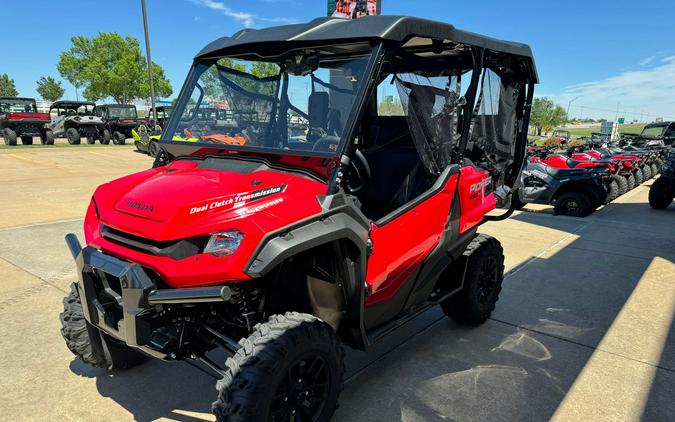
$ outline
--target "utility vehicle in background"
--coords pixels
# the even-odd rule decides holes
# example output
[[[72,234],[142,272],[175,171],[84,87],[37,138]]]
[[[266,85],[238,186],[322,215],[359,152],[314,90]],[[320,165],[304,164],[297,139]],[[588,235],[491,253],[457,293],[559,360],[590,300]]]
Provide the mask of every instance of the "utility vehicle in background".
[[[17,145],[17,139],[21,139],[22,144],[27,145],[33,145],[33,136],[39,136],[43,144],[51,145],[55,142],[53,132],[45,126],[50,122],[50,118],[49,114],[38,112],[36,102],[33,98],[5,97],[0,97],[0,134],[4,139],[4,144],[12,146]]]
[[[483,222],[507,218],[514,209],[492,216],[497,196],[507,200],[518,187],[527,145],[526,133],[537,75],[530,47],[462,31],[448,24],[408,17],[373,16],[355,20],[324,18],[307,23],[257,30],[248,29],[210,43],[197,55],[162,136],[154,168],[100,186],[93,195],[84,223],[85,248],[72,233],[66,239],[81,275],[64,301],[61,332],[70,350],[88,364],[109,369],[128,368],[141,362],[144,355],[163,360],[181,360],[200,366],[218,378],[214,411],[217,421],[327,421],[335,411],[345,374],[343,344],[363,351],[420,313],[438,304],[453,320],[474,326],[488,319],[500,295],[505,260],[499,240],[477,232]],[[229,144],[204,131],[197,104],[226,103],[238,125],[219,135],[244,141]],[[403,115],[385,116],[378,114],[378,86],[395,84],[404,109]],[[306,138],[292,137],[288,124],[305,122]],[[218,363],[207,353],[218,347],[231,357]]]
[[[644,127],[640,134],[622,134],[622,144],[629,144],[635,147],[646,148],[658,148],[664,146],[671,146],[675,140],[675,122],[668,121],[666,122],[662,122],[650,123]]]
[[[107,105],[100,105],[96,107],[96,115],[102,118],[105,124],[105,127],[111,135],[113,143],[120,145],[124,145],[127,138],[132,138],[132,130],[137,128],[144,123],[144,119],[139,119],[136,106],[128,104],[111,104]]]
[[[650,188],[649,197],[649,202],[652,208],[657,209],[665,209],[672,203],[675,196],[675,146],[671,146],[669,154],[665,157],[660,170],[661,176],[657,179],[654,182]]]
[[[157,116],[155,116],[151,107],[149,110],[146,119],[147,127],[153,127],[159,126],[163,128],[166,124],[173,110],[173,106],[157,106],[155,108]]]
[[[71,101],[57,101],[50,106],[51,122],[48,127],[54,134],[55,138],[66,138],[69,144],[76,145],[81,143],[81,137],[85,137],[88,144],[94,144],[97,139],[103,144],[109,144],[111,136],[102,118],[96,114],[96,106],[94,102]]]

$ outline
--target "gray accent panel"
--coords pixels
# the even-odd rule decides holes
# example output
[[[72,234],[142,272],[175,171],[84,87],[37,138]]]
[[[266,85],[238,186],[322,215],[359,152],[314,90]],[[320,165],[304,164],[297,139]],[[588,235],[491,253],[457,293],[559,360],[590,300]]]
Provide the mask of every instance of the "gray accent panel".
[[[369,236],[369,231],[350,216],[344,213],[339,213],[319,219],[275,237],[266,242],[247,269],[247,274],[253,277],[263,276],[285,260],[297,254],[340,239],[347,239],[351,241],[359,248],[362,257],[367,257],[367,243]]]

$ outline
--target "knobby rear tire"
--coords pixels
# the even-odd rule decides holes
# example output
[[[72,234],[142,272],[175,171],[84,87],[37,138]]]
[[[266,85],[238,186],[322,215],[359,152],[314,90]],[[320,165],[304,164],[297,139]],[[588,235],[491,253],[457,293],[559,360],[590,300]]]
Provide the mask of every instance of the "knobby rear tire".
[[[499,241],[492,237],[480,234],[471,242],[461,257],[454,265],[466,265],[466,271],[451,271],[452,275],[464,274],[462,289],[457,293],[441,303],[441,308],[446,315],[459,323],[470,325],[479,325],[483,323],[489,318],[497,303],[502,286],[504,270],[504,260],[503,249]]]

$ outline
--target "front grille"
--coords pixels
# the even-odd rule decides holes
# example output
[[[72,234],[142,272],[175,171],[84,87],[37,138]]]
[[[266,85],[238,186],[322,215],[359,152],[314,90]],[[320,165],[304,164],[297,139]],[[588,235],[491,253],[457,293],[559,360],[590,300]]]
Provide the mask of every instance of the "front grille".
[[[203,236],[175,241],[158,241],[145,238],[131,234],[103,225],[101,228],[101,234],[106,240],[124,247],[141,252],[148,253],[158,256],[166,256],[178,260],[184,259],[198,253],[203,247],[208,238]]]

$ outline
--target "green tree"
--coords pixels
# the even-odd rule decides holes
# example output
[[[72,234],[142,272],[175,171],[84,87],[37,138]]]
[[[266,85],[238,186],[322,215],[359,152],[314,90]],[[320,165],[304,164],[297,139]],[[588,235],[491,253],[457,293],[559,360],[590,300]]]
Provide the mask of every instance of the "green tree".
[[[95,37],[89,38],[82,36],[76,36],[71,39],[72,45],[70,49],[61,53],[58,65],[58,69],[62,77],[76,87],[84,87],[84,97],[90,101],[94,101],[110,97],[119,103],[126,104],[137,99],[148,98],[150,92],[147,71],[147,62],[141,51],[139,41],[132,36],[123,37],[115,32],[111,33],[100,33]],[[169,97],[173,92],[170,83],[166,78],[162,67],[153,62],[153,75],[155,92],[158,97]]]
[[[223,58],[218,61],[218,65],[223,68],[230,69],[255,76],[257,78],[265,78],[279,75],[280,70],[279,65],[273,63],[259,62],[247,63],[236,61],[230,58]],[[204,72],[200,79],[200,84],[204,89],[206,97],[215,100],[222,100],[225,92],[216,67],[212,66]],[[256,93],[267,95],[274,95],[274,85],[264,83],[260,83],[250,79],[233,75],[225,75],[238,85],[247,90]]]
[[[60,81],[56,81],[53,77],[50,76],[46,77],[42,76],[37,82],[37,86],[36,90],[44,100],[52,102],[59,100],[63,95],[65,91],[62,86]]]
[[[8,74],[0,74],[0,96],[14,97],[18,96],[18,92],[15,86],[14,80],[9,78]]]
[[[536,128],[537,135],[541,135],[542,131],[547,132],[554,128],[567,122],[568,118],[566,111],[563,107],[554,103],[550,98],[545,97],[543,98],[535,98],[532,109],[530,120],[531,125]]]
[[[401,116],[405,115],[402,104],[400,101],[387,98],[383,101],[378,104],[378,116]]]

